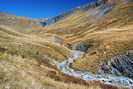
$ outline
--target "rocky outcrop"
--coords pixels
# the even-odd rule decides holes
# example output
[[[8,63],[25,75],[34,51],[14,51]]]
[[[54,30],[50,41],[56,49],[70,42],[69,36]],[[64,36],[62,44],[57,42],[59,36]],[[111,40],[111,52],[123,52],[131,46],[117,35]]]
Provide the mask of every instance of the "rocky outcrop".
[[[90,45],[81,43],[79,44],[75,44],[72,49],[74,50],[78,50],[84,52],[88,51],[88,49],[93,45]]]
[[[116,56],[112,58],[111,59],[111,60],[101,65],[99,72],[101,73],[110,74],[116,75],[129,77],[129,78],[133,79],[133,50],[131,50],[127,52]]]
[[[74,8],[61,14],[57,16],[55,16],[51,18],[48,19],[48,20],[41,22],[40,22],[43,26],[47,26],[46,25],[54,23],[69,16],[74,13],[84,12],[89,10],[90,9],[95,8],[99,6],[103,5],[108,1],[106,0],[96,0],[96,2],[93,2],[86,5],[80,6],[76,8]]]
[[[55,62],[55,64],[60,71],[66,75],[71,76],[82,79],[82,80],[86,81],[90,80],[92,81],[96,81],[109,85],[116,86],[120,86],[129,88],[133,89],[133,80],[129,78],[125,77],[121,76],[123,77],[117,76],[108,75],[102,74],[94,74],[90,72],[87,72],[77,71],[69,67],[71,63],[79,57],[82,57],[84,54],[84,52],[76,50],[73,50],[73,52],[72,57],[71,55],[68,59],[63,61],[64,62],[58,63],[60,62]]]
[[[70,49],[73,50],[77,50],[83,52],[87,52],[89,48],[93,46],[93,45],[90,44],[78,43],[72,45],[72,44],[67,43],[65,46]]]

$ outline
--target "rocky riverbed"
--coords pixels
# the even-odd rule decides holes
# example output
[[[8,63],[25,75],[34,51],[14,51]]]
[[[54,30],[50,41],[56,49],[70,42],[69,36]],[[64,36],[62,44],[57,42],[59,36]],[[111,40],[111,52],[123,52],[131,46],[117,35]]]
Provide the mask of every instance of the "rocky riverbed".
[[[74,69],[70,68],[70,63],[71,63],[79,57],[83,56],[84,52],[82,51],[74,50],[73,53],[74,54],[67,59],[60,63],[56,62],[56,64],[59,70],[65,74],[76,77],[80,78],[84,80],[92,80],[99,81],[105,84],[116,86],[129,87],[127,88],[133,89],[133,80],[130,78],[122,76],[115,76],[110,74],[104,73],[106,74],[94,74],[90,72],[75,71]]]

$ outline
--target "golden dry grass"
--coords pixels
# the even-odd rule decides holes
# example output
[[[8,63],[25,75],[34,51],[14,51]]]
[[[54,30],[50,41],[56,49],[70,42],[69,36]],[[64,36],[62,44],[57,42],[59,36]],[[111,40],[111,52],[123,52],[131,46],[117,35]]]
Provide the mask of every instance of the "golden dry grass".
[[[62,36],[64,39],[64,45],[71,44],[73,47],[73,45],[78,43],[82,43],[90,45],[90,44],[93,45],[88,51],[85,55],[84,57],[80,58],[73,63],[72,67],[78,70],[87,71],[96,72],[99,66],[99,64],[103,62],[120,53],[122,53],[130,49],[133,49],[132,45],[133,41],[133,18],[132,14],[133,4],[132,2],[126,3],[121,0],[117,1],[116,1],[118,5],[114,7],[113,8],[112,10],[101,19],[97,19],[97,17],[93,16],[89,13],[76,13],[54,24],[50,25],[47,27],[46,28],[46,32],[53,34],[56,34]],[[111,2],[109,3],[113,2],[115,1],[109,1]]]
[[[119,89],[116,87],[114,87],[101,84],[97,83],[89,83],[88,85],[84,85],[84,83],[80,83],[81,80],[78,80],[74,78],[70,77],[66,77],[58,73],[58,71],[54,69],[49,66],[46,65],[47,62],[44,62],[40,65],[37,59],[35,58],[22,58],[21,56],[6,54],[8,53],[0,53],[0,71],[1,69],[0,76],[0,88],[3,89],[9,88],[10,89],[45,89]],[[54,78],[49,76],[49,75],[53,74],[54,77],[56,74],[56,78],[59,77],[59,80],[58,80]],[[124,88],[118,88],[121,89],[126,89]],[[67,82],[65,81],[66,79],[68,82]],[[69,81],[67,80],[67,79],[69,79]],[[46,60],[45,58],[44,60]]]
[[[110,86],[94,83],[88,83],[88,84],[79,79],[68,76],[65,75],[59,72],[53,64],[53,67],[50,63],[57,58],[58,59],[62,58],[64,56],[63,60],[65,58],[64,54],[66,55],[67,53],[63,53],[64,51],[67,52],[67,49],[66,49],[62,47],[58,47],[59,45],[52,44],[48,43],[41,39],[41,42],[39,37],[35,39],[34,40],[32,35],[32,40],[29,35],[27,37],[27,35],[16,32],[15,33],[9,30],[10,29],[0,28],[0,53],[0,71],[1,69],[0,76],[0,89],[46,89],[105,89]],[[47,55],[49,50],[51,54],[56,55],[56,56]],[[53,50],[56,50],[56,53],[52,53]],[[112,87],[112,89],[117,89],[116,87]],[[59,56],[62,55],[62,57]],[[52,52],[51,50],[52,48]],[[59,55],[58,53],[59,51]]]
[[[126,89],[124,88],[119,88],[102,84],[94,81],[91,84],[91,81],[83,81],[83,80],[62,74],[55,66],[50,64],[54,61],[52,60],[62,61],[71,55],[71,51],[64,46],[67,44],[71,44],[72,46],[78,43],[82,43],[90,45],[91,44],[92,46],[83,57],[77,59],[72,65],[73,68],[78,70],[96,72],[99,64],[108,60],[115,55],[133,48],[132,46],[133,40],[133,18],[131,12],[130,12],[133,7],[133,3],[121,3],[112,9],[113,10],[108,14],[99,23],[98,19],[87,12],[83,13],[76,13],[54,24],[52,24],[44,28],[35,25],[31,25],[28,23],[29,19],[18,17],[18,19],[23,20],[22,23],[17,23],[12,26],[8,25],[0,25],[0,71],[1,69],[0,76],[0,89],[58,89]],[[52,43],[52,40],[56,40],[54,39],[58,39],[62,41],[61,44],[63,45]]]
[[[114,9],[108,16],[104,23],[103,22],[103,27],[107,27],[102,30],[94,32],[91,33],[83,36],[83,38],[80,37],[79,40],[75,39],[78,41],[80,41],[84,42],[88,44],[92,44],[94,45],[85,56],[85,57],[76,61],[73,65],[74,68],[82,70],[86,70],[94,72],[96,72],[98,68],[98,65],[103,62],[120,53],[124,52],[128,50],[133,49],[132,45],[133,41],[133,22],[132,22],[133,20],[131,14],[128,13],[128,10],[132,8],[133,8],[133,4],[123,4],[115,8]],[[100,28],[98,29],[101,29],[101,25]]]

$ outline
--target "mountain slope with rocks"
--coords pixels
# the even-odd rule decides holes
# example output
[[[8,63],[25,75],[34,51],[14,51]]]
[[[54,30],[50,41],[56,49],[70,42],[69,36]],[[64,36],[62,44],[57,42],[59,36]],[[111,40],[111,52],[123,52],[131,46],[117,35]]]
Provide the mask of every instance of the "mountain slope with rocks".
[[[133,80],[133,53],[132,49],[133,37],[133,4],[132,0],[97,0],[97,2],[90,3],[84,6],[78,7],[59,15],[52,18],[46,19],[34,19],[23,17],[13,15],[5,13],[0,13],[0,71],[0,88],[3,89],[65,89],[125,89],[132,88],[133,85],[126,86],[117,86],[105,83],[100,81],[94,80],[85,80],[79,77],[76,77],[74,73],[93,73],[93,75],[97,75],[118,77],[129,79]],[[83,53],[81,57],[80,54],[73,55],[73,51],[79,51]],[[57,68],[65,62],[65,66],[63,65],[64,70],[59,68]],[[80,77],[85,77],[84,75]]]
[[[63,44],[70,48],[75,48],[76,45],[82,45],[88,48],[87,46],[90,46],[89,50],[86,53],[84,57],[78,60],[73,64],[73,68],[84,71],[88,70],[89,71],[95,72],[97,70],[93,70],[99,68],[95,66],[100,64],[98,63],[103,63],[101,62],[106,61],[112,57],[113,57],[118,54],[120,54],[131,49],[132,49],[132,31],[133,25],[132,27],[133,20],[132,13],[133,5],[132,1],[125,1],[121,0],[117,1],[113,0],[110,0],[105,4],[89,10],[83,13],[75,13],[63,20],[57,22],[57,23],[49,25],[46,29],[47,30],[46,32],[62,36],[63,40],[62,44]]]

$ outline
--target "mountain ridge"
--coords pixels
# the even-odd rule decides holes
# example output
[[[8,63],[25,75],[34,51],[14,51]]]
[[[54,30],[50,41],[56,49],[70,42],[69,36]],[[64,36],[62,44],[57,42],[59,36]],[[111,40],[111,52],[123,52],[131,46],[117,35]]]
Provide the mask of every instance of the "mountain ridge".
[[[133,38],[133,18],[132,13],[133,5],[132,0],[109,0],[104,4],[99,6],[88,10],[75,13],[75,12],[66,17],[44,27],[40,25],[41,19],[34,21],[38,23],[34,23],[33,19],[29,20],[28,18],[13,16],[13,18],[9,16],[4,15],[4,19],[1,15],[0,18],[0,71],[0,89],[6,89],[7,87],[11,89],[128,89],[125,85],[129,85],[127,87],[132,87],[132,82],[123,79],[133,79],[132,72],[132,60],[133,54],[132,50]],[[104,78],[99,81],[90,80],[90,78],[98,74],[102,74],[100,75],[107,78],[105,81],[109,83],[113,81],[108,81],[108,75],[114,79],[117,77],[121,77],[123,81],[114,80],[126,87],[104,84]],[[89,79],[89,80],[83,80],[76,74],[80,74],[84,79]],[[62,63],[66,63],[66,67],[62,67]],[[78,50],[79,51],[84,54],[79,54]],[[92,76],[88,78],[89,74]],[[68,71],[63,70],[64,68]],[[46,18],[42,20],[47,20]],[[68,72],[71,74],[69,76]],[[60,69],[57,67],[60,66]]]
[[[43,22],[40,23],[44,25],[44,26],[50,24],[52,24],[58,22],[58,21],[63,19],[69,16],[74,13],[84,12],[90,10],[88,9],[94,8],[101,5],[106,3],[108,1],[106,0],[96,0],[96,2],[92,2],[85,5],[74,8],[65,12],[61,14],[48,19],[47,21]]]

